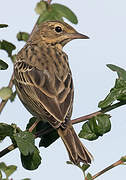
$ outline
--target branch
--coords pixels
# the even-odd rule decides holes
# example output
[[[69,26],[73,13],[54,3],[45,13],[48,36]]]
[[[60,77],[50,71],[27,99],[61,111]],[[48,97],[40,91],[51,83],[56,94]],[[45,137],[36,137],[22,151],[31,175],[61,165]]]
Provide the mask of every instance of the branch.
[[[1,113],[8,100],[9,99],[5,100],[2,100],[0,104],[0,113]],[[9,88],[12,88],[13,86],[14,74],[12,74],[10,81],[8,85]]]
[[[126,101],[123,101],[116,103],[112,105],[100,110],[100,111],[95,112],[88,115],[83,116],[72,120],[72,124],[75,124],[86,121],[99,114],[108,112],[114,109],[123,105],[126,105]]]
[[[0,159],[2,157],[16,148],[16,147],[18,147],[13,144],[12,144],[0,152]]]
[[[32,132],[35,127],[36,127],[40,120],[37,119],[28,130],[30,131],[28,132]]]
[[[99,172],[93,176],[92,175],[92,179],[94,179],[103,174],[109,170],[110,170],[115,167],[119,165],[124,164],[124,163],[121,159],[117,161],[111,165]],[[86,180],[86,179],[85,178],[85,180]]]
[[[116,103],[99,111],[92,113],[88,115],[83,116],[72,120],[72,124],[75,124],[86,121],[99,114],[104,113],[105,113],[114,109],[121,106],[126,104],[126,101],[122,101],[117,103]],[[2,157],[16,148],[16,146],[14,146],[13,144],[9,146],[0,152],[0,157]],[[39,132],[38,131],[35,135],[35,138],[39,137],[41,134],[41,136],[47,134],[52,131],[52,127],[51,129],[49,128],[50,129],[43,130]],[[40,121],[36,120],[34,124],[30,127],[29,131],[31,132],[35,127],[38,123]]]

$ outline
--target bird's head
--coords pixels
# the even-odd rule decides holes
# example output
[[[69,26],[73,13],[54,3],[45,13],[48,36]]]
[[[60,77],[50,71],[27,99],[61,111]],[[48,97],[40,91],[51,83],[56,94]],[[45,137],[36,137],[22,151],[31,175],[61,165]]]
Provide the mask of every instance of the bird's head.
[[[38,26],[38,29],[36,33],[39,34],[36,36],[39,36],[39,40],[45,41],[45,43],[53,45],[58,45],[62,47],[67,43],[72,40],[75,39],[88,39],[89,37],[79,33],[72,27],[66,23],[65,22],[53,21],[48,21],[43,23]]]

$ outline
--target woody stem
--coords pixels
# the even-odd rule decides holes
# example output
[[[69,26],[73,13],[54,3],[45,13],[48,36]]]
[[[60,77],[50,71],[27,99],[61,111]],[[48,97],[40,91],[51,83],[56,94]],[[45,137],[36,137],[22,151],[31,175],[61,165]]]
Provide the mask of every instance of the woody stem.
[[[111,165],[99,172],[93,176],[92,175],[92,179],[94,179],[103,174],[109,170],[110,170],[115,167],[119,165],[124,164],[124,162],[120,160],[117,161]]]
[[[100,111],[95,112],[88,115],[83,116],[72,120],[72,124],[75,124],[86,121],[99,114],[104,113],[105,113],[114,109],[121,106],[126,104],[126,101],[122,101],[117,103],[116,103],[112,105],[100,110]],[[1,157],[13,150],[18,146],[14,146],[13,144],[9,146],[0,152],[0,157]],[[30,129],[30,132],[35,128],[38,123],[38,121],[36,121],[35,124],[34,123]],[[51,130],[52,129],[48,129],[48,130],[45,131],[47,132],[42,131],[41,133],[41,137],[43,134],[48,134]],[[38,134],[36,134],[35,138],[39,137],[38,136]],[[40,133],[39,131],[39,135],[40,137]]]
[[[83,116],[72,120],[72,124],[75,124],[86,121],[97,115],[99,115],[99,114],[108,112],[114,109],[123,105],[126,105],[126,101],[121,101],[119,102],[114,104],[102,109],[99,111],[92,113],[88,115]]]

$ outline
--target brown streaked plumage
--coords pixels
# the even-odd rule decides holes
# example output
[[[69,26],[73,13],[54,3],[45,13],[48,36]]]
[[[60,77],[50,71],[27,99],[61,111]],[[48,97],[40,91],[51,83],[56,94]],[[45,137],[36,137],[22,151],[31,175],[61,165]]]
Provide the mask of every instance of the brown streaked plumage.
[[[22,50],[18,53],[16,61],[14,67],[14,71],[15,83],[19,97],[24,105],[32,114],[40,119],[45,120],[49,122],[53,128],[57,129],[58,133],[61,137],[65,145],[69,155],[70,160],[75,164],[79,164],[80,162],[87,163],[91,163],[92,155],[88,151],[82,144],[75,132],[73,128],[70,120],[72,112],[74,90],[73,89],[73,83],[71,71],[69,66],[68,59],[67,55],[62,50],[63,46],[70,41],[74,39],[87,39],[88,37],[79,33],[73,28],[69,25],[65,23],[56,21],[48,21],[38,26],[36,30],[32,34],[32,35]]]

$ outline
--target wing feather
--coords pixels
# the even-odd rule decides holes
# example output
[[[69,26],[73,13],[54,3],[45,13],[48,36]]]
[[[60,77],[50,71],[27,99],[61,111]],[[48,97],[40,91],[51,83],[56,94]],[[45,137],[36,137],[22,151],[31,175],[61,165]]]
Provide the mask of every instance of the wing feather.
[[[34,67],[23,61],[16,63],[14,73],[15,71],[15,79],[18,89],[19,93],[19,96],[24,103],[25,101],[24,97],[25,98],[29,96],[31,100],[31,105],[27,105],[31,109],[28,111],[32,112],[34,110],[30,110],[35,108],[36,110],[34,111],[38,111],[39,114],[43,112],[41,112],[42,107],[44,107],[47,112],[54,117],[57,121],[61,122],[65,121],[65,119],[70,107],[70,103],[72,102],[73,96],[73,88],[71,88],[72,79],[70,73],[68,73],[64,80],[60,79],[55,73],[52,78],[51,75],[47,70],[39,70],[38,68]],[[21,91],[19,84],[21,85],[23,89],[23,93],[19,91]],[[33,103],[35,107],[33,108],[32,109],[32,105]],[[25,102],[25,104],[23,105],[27,106]],[[30,92],[30,97],[29,95]]]

